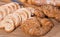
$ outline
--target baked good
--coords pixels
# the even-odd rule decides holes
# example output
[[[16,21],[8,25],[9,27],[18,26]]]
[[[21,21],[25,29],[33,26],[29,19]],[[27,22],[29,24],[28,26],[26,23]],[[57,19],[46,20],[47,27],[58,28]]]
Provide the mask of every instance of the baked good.
[[[60,13],[60,9],[57,9],[59,8],[51,5],[42,5],[41,7],[43,11],[44,14],[49,17],[52,18],[57,19],[55,20],[60,21],[60,15],[59,17]]]
[[[10,3],[3,5],[0,6],[0,18],[1,16],[0,21],[7,15],[11,13],[14,13],[12,12],[18,9],[20,9],[20,7],[18,3],[13,2],[11,3]]]
[[[46,33],[50,31],[53,26],[53,24],[49,19],[45,18],[33,17],[32,17],[28,19],[21,24],[21,30],[27,34],[38,36],[39,34],[41,36],[46,34]]]
[[[47,5],[45,4],[49,5],[48,4],[55,6],[58,6],[59,8],[60,4],[60,1],[58,0],[17,0],[23,3],[27,3],[28,4],[40,6],[41,5]],[[59,2],[58,3],[58,1],[59,1]]]

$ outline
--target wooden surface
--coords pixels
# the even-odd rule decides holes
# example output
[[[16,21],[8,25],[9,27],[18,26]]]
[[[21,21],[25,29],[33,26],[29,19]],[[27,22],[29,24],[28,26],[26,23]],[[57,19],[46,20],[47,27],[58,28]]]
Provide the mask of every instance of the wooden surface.
[[[60,23],[57,22],[53,20],[54,22],[54,26],[51,31],[46,34],[47,35],[41,36],[31,36],[24,33],[20,30],[20,27],[17,28],[17,29],[10,33],[5,32],[4,29],[0,29],[0,37],[60,37]],[[1,4],[1,3],[0,2],[0,4]]]

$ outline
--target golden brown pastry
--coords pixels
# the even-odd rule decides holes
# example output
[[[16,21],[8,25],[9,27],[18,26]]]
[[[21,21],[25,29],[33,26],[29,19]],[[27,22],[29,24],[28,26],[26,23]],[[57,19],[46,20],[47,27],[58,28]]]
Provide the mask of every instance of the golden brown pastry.
[[[5,29],[7,32],[10,32],[13,31],[16,27],[18,27],[21,23],[23,23],[23,21],[25,21],[27,18],[31,18],[31,15],[34,14],[36,15],[37,13],[39,13],[39,17],[43,17],[43,14],[39,12],[39,10],[35,9],[33,7],[25,7],[25,8],[21,8],[13,12],[14,13],[8,14],[6,17],[5,16],[1,23],[0,23],[0,28],[5,28]],[[10,19],[11,21],[14,21],[10,23],[7,23],[7,22],[10,22]],[[7,28],[8,26],[10,26],[8,29]],[[10,29],[11,26],[13,27]],[[5,28],[5,26],[7,27]],[[40,16],[40,15],[42,15]],[[35,13],[36,13],[36,14]],[[8,19],[8,20],[7,20]]]
[[[33,16],[44,17],[45,17],[45,16],[40,7],[34,6],[26,6],[28,7],[24,7],[31,11],[32,15]]]
[[[49,19],[45,18],[40,18],[32,17],[28,19],[21,24],[21,30],[27,34],[39,36],[37,35],[44,35],[49,31],[50,31],[53,26],[53,24]]]
[[[56,6],[60,6],[60,0],[17,0],[23,3],[31,4],[34,5],[38,5],[38,6],[42,5],[49,4]]]
[[[35,11],[37,12],[33,13],[34,14],[37,16],[44,17],[46,16],[47,17],[55,19],[58,21],[60,21],[60,15],[59,17],[60,13],[60,9],[59,8],[52,5],[41,5],[40,7],[38,6],[31,5],[25,4],[25,7],[28,7],[36,9]],[[31,8],[31,10],[32,10],[32,9]]]
[[[7,15],[14,12],[11,11],[14,11],[18,9],[20,9],[20,7],[18,3],[13,2],[11,3],[10,3],[3,5],[0,6],[0,21]]]
[[[60,15],[59,17],[60,13],[60,9],[58,9],[58,8],[51,5],[42,5],[41,7],[43,11],[43,13],[47,16],[51,18],[53,18],[59,21],[60,21]]]
[[[4,28],[6,30],[4,31],[11,32],[12,31],[17,27],[24,21],[28,18],[32,17],[31,16],[31,12],[27,12],[29,11],[24,9],[24,8],[20,8],[22,9],[19,9],[13,13],[12,14],[8,14],[0,23],[0,28]]]
[[[4,19],[4,21],[0,22],[0,28],[4,28],[6,32],[10,32],[15,29],[14,21],[11,19]]]
[[[57,19],[55,20],[60,21],[60,15],[59,17],[60,13],[60,9],[59,8],[52,5],[45,5],[37,6],[26,4],[24,4],[24,7],[28,7],[33,8],[35,9],[35,13],[31,13],[34,14],[37,16],[42,17],[48,17],[46,18],[50,17],[49,18]],[[32,8],[31,10],[33,11]]]

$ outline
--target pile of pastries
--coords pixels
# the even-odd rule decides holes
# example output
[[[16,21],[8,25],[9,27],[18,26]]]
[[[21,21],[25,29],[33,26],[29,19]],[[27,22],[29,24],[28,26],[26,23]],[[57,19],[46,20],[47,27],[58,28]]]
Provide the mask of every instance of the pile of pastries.
[[[26,3],[26,0],[21,0],[19,1],[23,3],[21,7],[21,5],[18,4],[20,3],[13,2],[6,4],[0,6],[0,28],[2,28],[7,32],[11,32],[15,30],[16,28],[20,26],[20,29],[25,33],[31,35],[39,36],[40,34],[40,36],[44,35],[50,31],[51,31],[52,27],[53,29],[54,24],[50,18],[54,19],[59,22],[60,22],[60,15],[59,17],[60,13],[60,9],[57,7],[50,4],[46,4],[40,5],[38,7],[38,3],[37,5],[33,4],[28,4],[31,3],[31,0],[28,1],[28,3]],[[25,1],[25,2],[24,3],[24,1]]]

